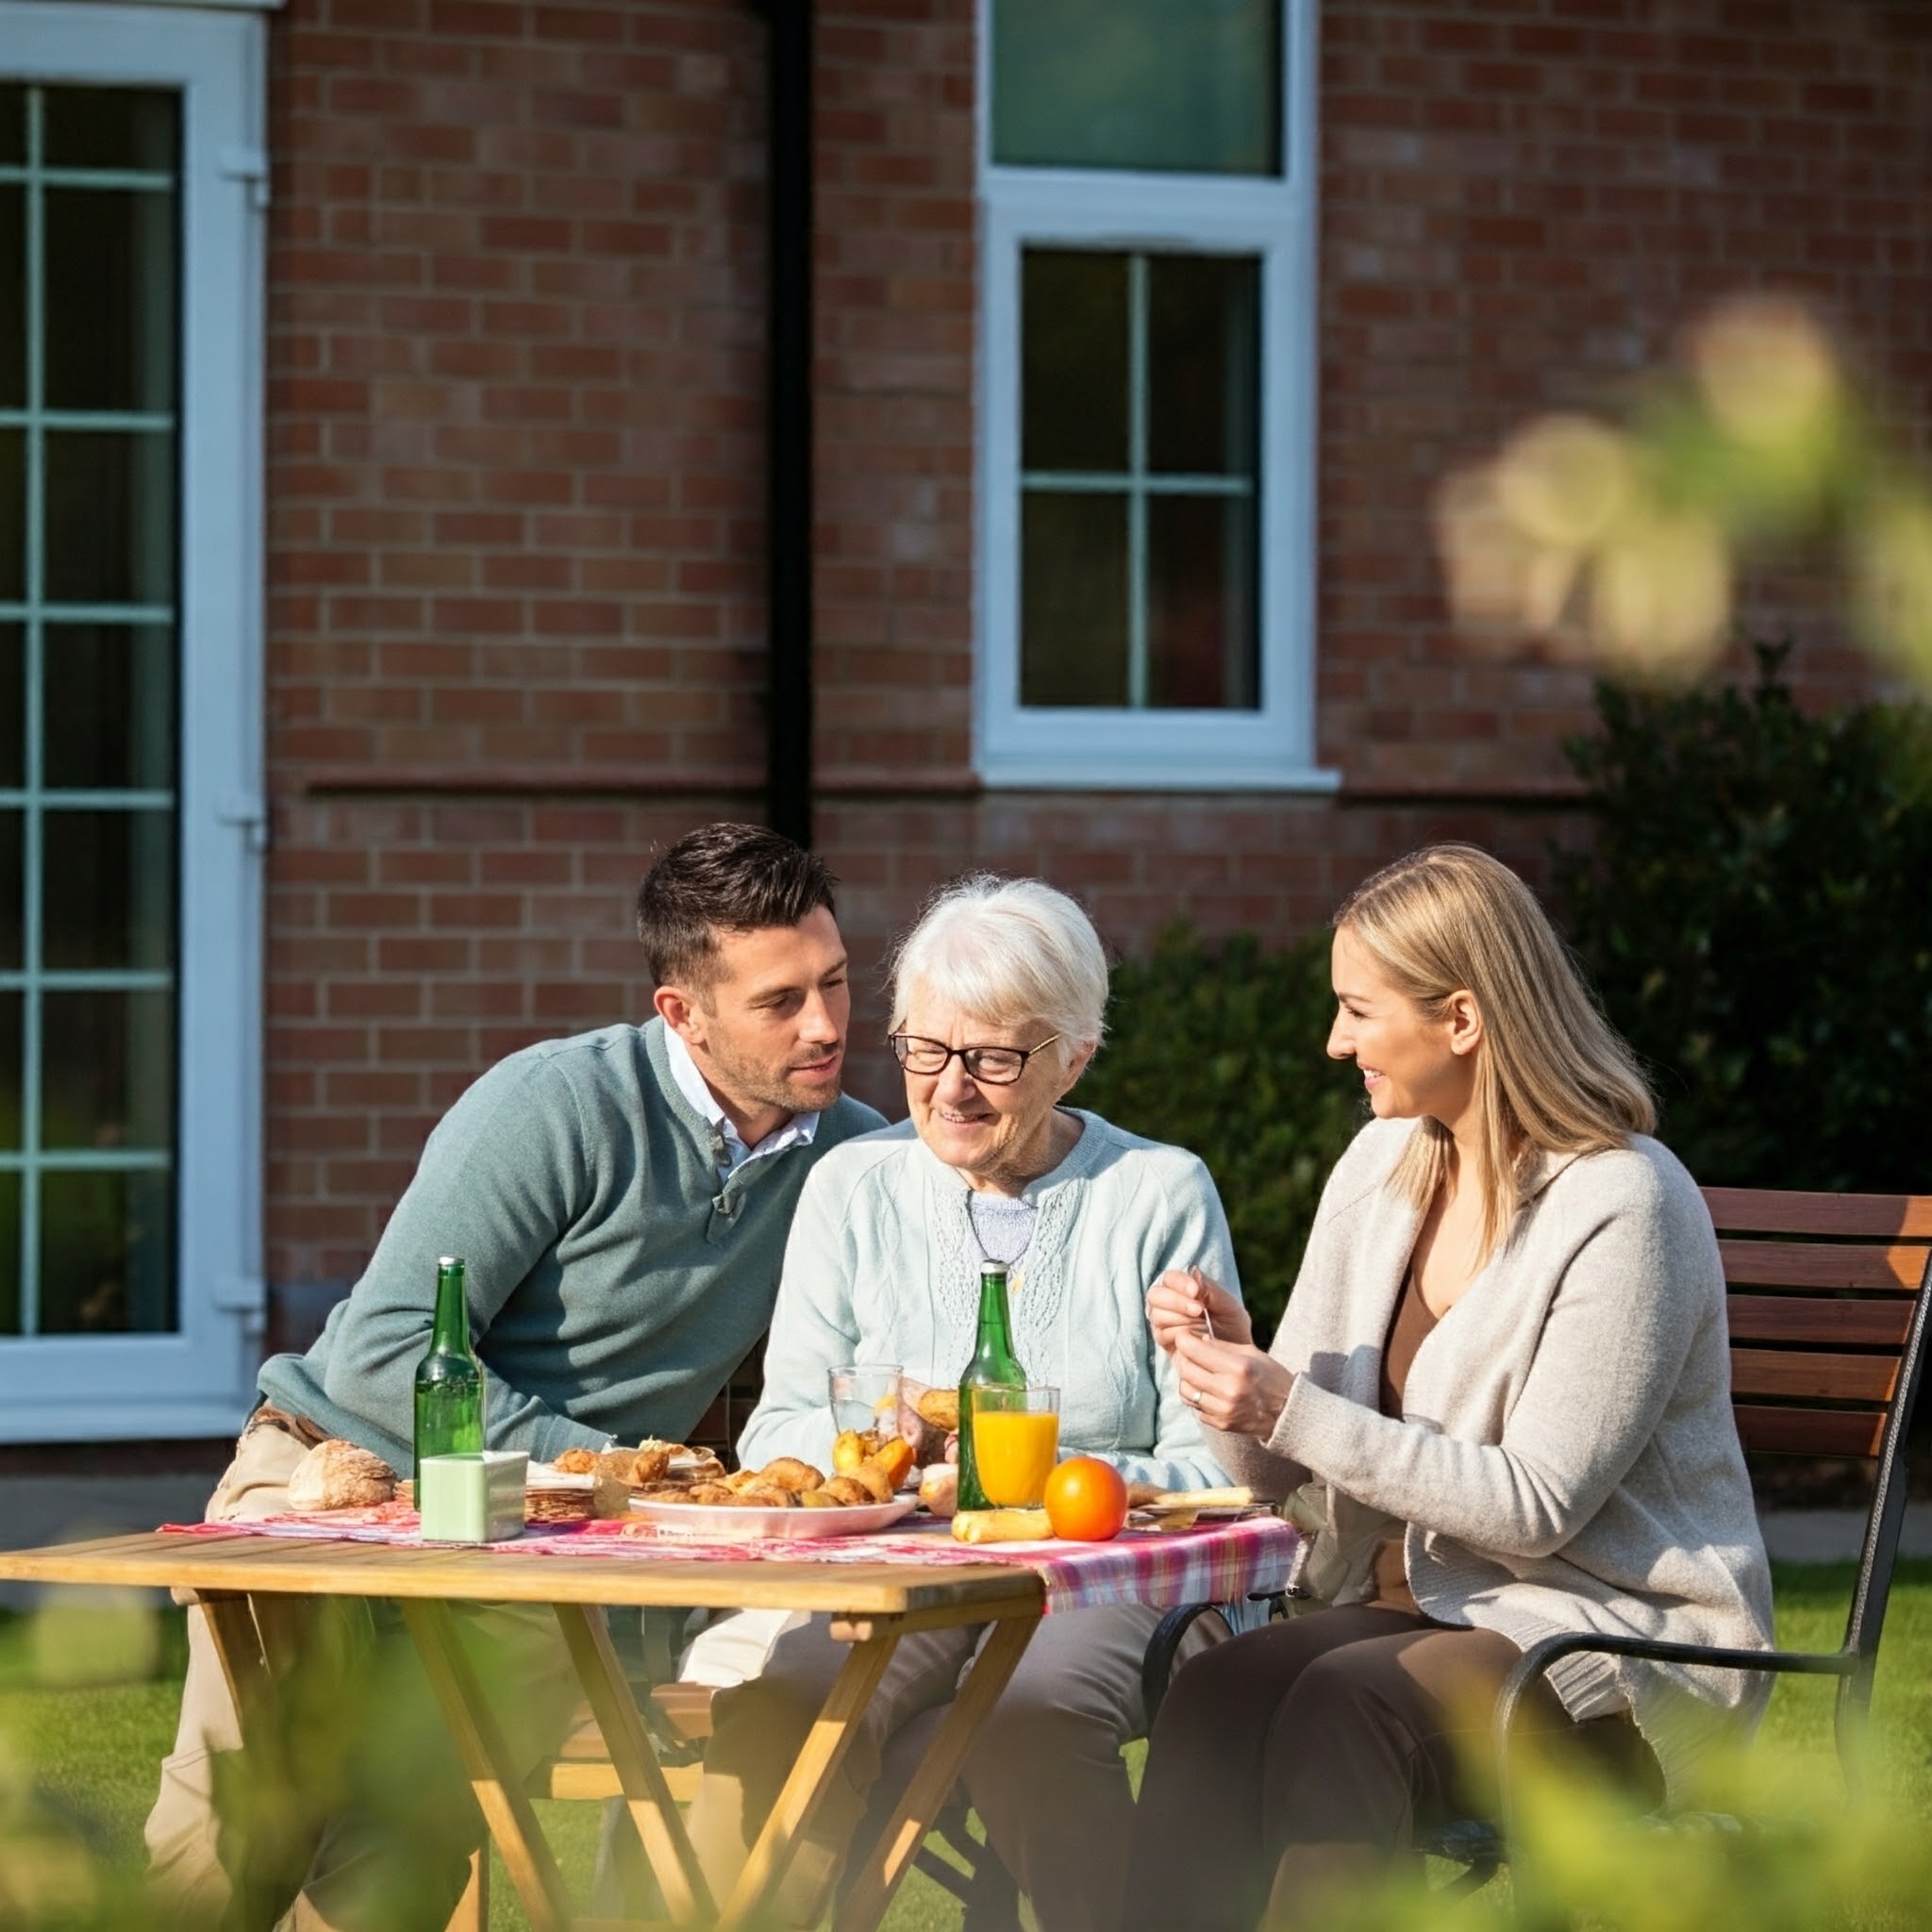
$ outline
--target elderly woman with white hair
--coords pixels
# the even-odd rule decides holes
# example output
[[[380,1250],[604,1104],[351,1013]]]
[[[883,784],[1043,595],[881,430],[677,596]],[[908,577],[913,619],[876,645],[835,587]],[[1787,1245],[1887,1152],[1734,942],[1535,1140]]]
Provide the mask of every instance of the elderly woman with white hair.
[[[941,891],[899,950],[893,968],[891,1044],[906,1079],[909,1122],[836,1148],[812,1173],[793,1221],[766,1358],[764,1393],[739,1444],[747,1467],[787,1454],[827,1466],[832,1439],[825,1370],[840,1363],[886,1360],[936,1386],[956,1382],[974,1349],[979,1266],[988,1257],[1008,1262],[1016,1350],[1033,1380],[1060,1388],[1061,1453],[1102,1456],[1129,1478],[1180,1489],[1224,1481],[1146,1320],[1144,1295],[1166,1270],[1198,1266],[1224,1286],[1236,1278],[1225,1214],[1202,1161],[1062,1104],[1100,1043],[1108,974],[1102,947],[1083,910],[1042,882],[974,875]],[[1131,1606],[1055,1614],[1043,1623],[981,1734],[962,1776],[992,1845],[1029,1898],[1042,1932],[1112,1926],[1120,1910],[1120,1865],[1133,1812],[1120,1745],[1145,1731],[1139,1670],[1158,1610]],[[820,1618],[780,1636],[760,1676],[717,1695],[706,1772],[689,1825],[716,1896],[728,1890],[844,1655]],[[812,1924],[841,1864],[891,1732],[951,1699],[986,1632],[983,1626],[904,1638],[844,1765],[844,1789],[824,1805],[795,1861],[781,1909],[788,1923]]]

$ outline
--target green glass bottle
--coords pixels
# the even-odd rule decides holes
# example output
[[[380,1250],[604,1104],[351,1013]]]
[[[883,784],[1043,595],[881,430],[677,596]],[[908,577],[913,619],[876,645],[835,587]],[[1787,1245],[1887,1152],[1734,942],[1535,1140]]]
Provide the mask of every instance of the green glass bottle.
[[[959,1416],[958,1505],[959,1509],[983,1509],[991,1507],[977,1473],[972,1424],[972,1404],[974,1390],[987,1387],[1023,1389],[1027,1386],[1026,1374],[1013,1351],[1008,1292],[1008,1266],[1005,1262],[989,1259],[981,1267],[977,1346],[961,1377],[958,1390]]]
[[[439,1257],[434,1322],[430,1346],[414,1373],[414,1476],[420,1497],[421,1463],[425,1457],[451,1454],[477,1454],[484,1449],[484,1391],[481,1366],[471,1345],[465,1289],[465,1261],[458,1257]]]

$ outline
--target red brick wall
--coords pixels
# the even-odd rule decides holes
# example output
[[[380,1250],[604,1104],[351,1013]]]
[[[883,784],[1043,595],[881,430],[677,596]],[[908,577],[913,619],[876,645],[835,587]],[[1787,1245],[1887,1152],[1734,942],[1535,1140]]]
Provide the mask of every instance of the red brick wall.
[[[353,1274],[441,1108],[489,1060],[528,1040],[644,1011],[626,901],[652,844],[714,815],[757,815],[762,748],[763,25],[746,0],[291,0],[272,34],[271,545],[270,1271],[281,1280]],[[930,884],[972,862],[1040,872],[1084,893],[1113,941],[1136,946],[1183,910],[1210,929],[1303,930],[1369,867],[1429,836],[1476,836],[1537,873],[1549,838],[1575,836],[1556,741],[1586,717],[1588,677],[1574,668],[1471,658],[1446,629],[1426,515],[1436,479],[1538,408],[1610,396],[1707,295],[1768,282],[1811,290],[1844,316],[1922,433],[1932,356],[1926,224],[1932,12],[1722,0],[1328,0],[1323,19],[1320,744],[1349,782],[1340,799],[976,796],[969,779],[974,560],[974,42],[972,0],[822,0],[818,9],[818,741],[821,841],[848,884],[842,908],[863,970]],[[890,1099],[875,1052],[856,1069],[859,1091]],[[1842,669],[1822,646],[1807,658],[1826,684]],[[882,1019],[862,985],[860,1034]]]

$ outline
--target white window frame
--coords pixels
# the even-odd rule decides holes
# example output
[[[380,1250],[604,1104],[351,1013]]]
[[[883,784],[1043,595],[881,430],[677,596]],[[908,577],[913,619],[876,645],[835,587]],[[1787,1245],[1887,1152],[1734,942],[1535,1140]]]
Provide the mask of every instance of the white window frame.
[[[1283,0],[1283,166],[1279,178],[1002,166],[991,161],[991,0],[980,6],[981,275],[979,601],[974,754],[976,770],[988,788],[1146,791],[1334,791],[1340,774],[1316,767],[1314,709],[1317,63],[1316,0]],[[1260,262],[1259,519],[1257,530],[1261,707],[1252,711],[1024,707],[1020,701],[1020,264],[1024,248],[1055,246],[1251,256]]]
[[[262,914],[263,348],[266,50],[262,5],[95,4],[95,0],[0,0],[0,79],[24,82],[175,87],[183,92],[180,278],[179,690],[176,1198],[177,1329],[175,1333],[0,1338],[0,1441],[198,1437],[232,1433],[253,1397],[262,1325]]]

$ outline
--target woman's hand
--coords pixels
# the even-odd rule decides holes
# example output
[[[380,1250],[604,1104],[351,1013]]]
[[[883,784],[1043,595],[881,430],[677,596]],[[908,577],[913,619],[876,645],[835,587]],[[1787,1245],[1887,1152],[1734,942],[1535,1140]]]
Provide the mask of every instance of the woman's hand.
[[[1201,1333],[1183,1331],[1176,1337],[1173,1351],[1183,1398],[1206,1424],[1225,1432],[1248,1435],[1264,1441],[1273,1435],[1293,1383],[1291,1372],[1250,1343],[1209,1339]]]
[[[1252,1324],[1243,1305],[1198,1268],[1167,1271],[1156,1282],[1146,1297],[1146,1313],[1158,1345],[1172,1355],[1179,1335],[1191,1333],[1252,1344]]]

